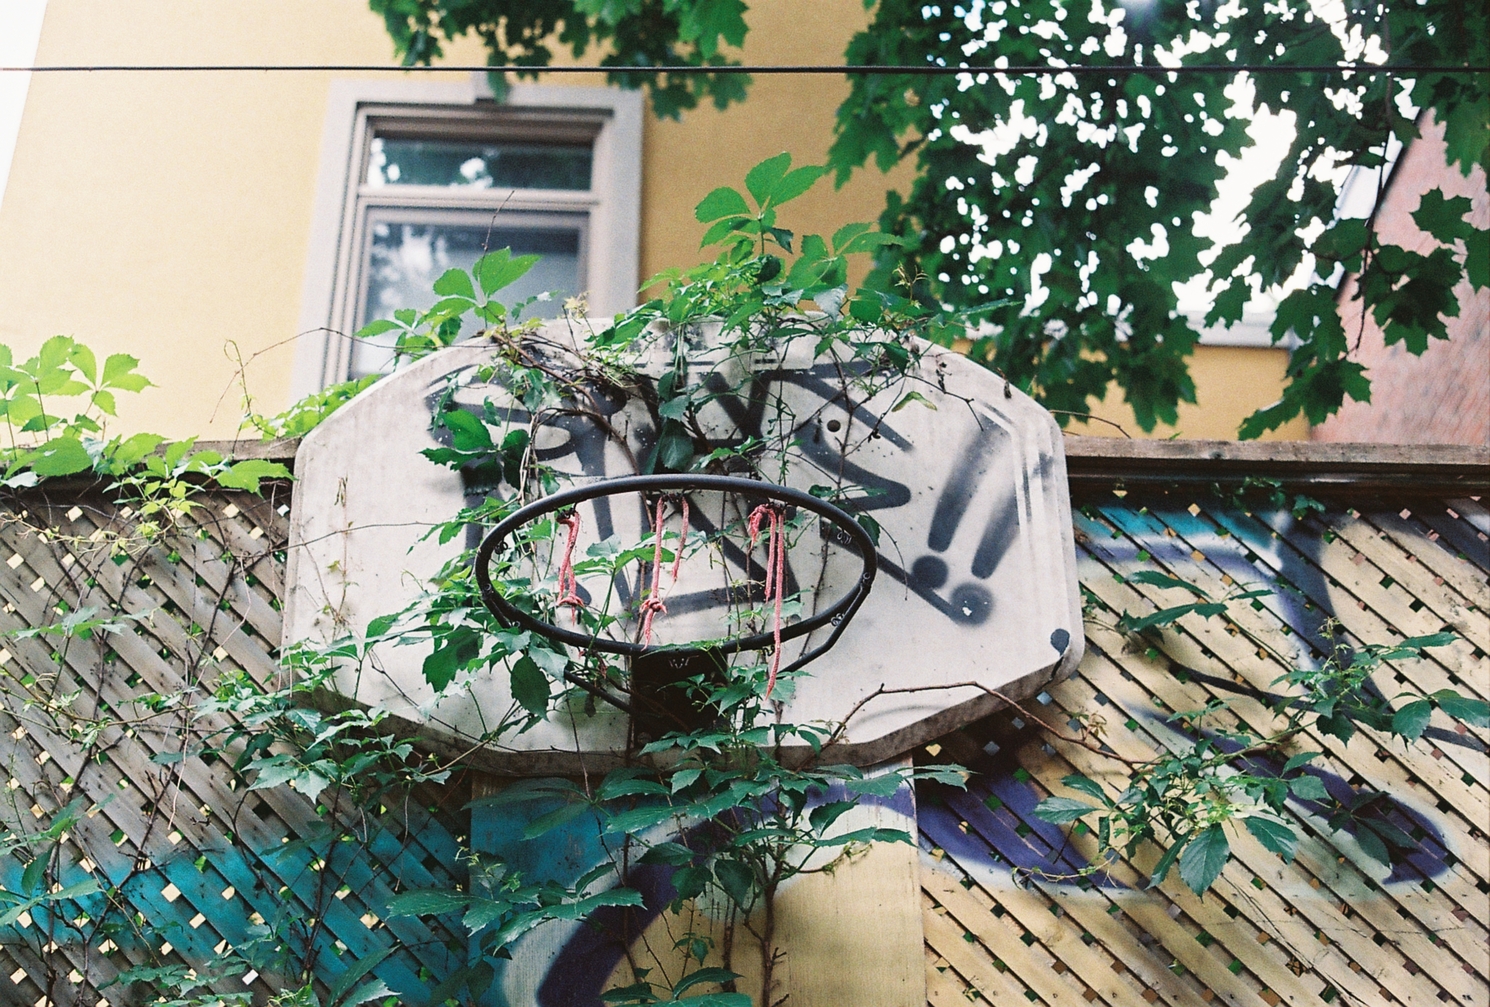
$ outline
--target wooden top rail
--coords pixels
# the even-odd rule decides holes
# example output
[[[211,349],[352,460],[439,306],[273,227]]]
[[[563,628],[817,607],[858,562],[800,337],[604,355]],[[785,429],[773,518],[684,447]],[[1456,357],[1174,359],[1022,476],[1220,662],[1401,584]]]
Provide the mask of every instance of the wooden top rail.
[[[1370,444],[1185,440],[1142,440],[1066,435],[1065,441],[1068,475],[1072,488],[1151,484],[1235,483],[1250,478],[1274,479],[1296,488],[1324,492],[1390,491],[1415,495],[1474,495],[1490,490],[1490,446]]]
[[[1432,496],[1478,495],[1490,491],[1490,446],[1373,444],[1290,441],[1150,440],[1068,435],[1064,437],[1068,476],[1072,488],[1098,489],[1115,485],[1239,483],[1249,478],[1273,479],[1295,488],[1324,492],[1380,491]],[[292,466],[299,443],[298,439],[199,441],[197,446],[236,459],[260,458]]]

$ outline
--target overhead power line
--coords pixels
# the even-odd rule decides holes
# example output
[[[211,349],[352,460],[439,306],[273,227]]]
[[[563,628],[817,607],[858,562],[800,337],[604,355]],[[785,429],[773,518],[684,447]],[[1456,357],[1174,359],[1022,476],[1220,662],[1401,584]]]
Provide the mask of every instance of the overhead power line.
[[[1453,75],[1490,73],[1490,66],[1395,65],[1375,64],[1227,64],[1155,65],[1022,65],[1000,66],[888,65],[819,65],[623,66],[536,66],[332,64],[94,64],[23,66],[0,66],[0,73],[189,73],[212,72],[363,72],[466,73],[496,71],[553,74],[702,74],[896,76],[936,76],[986,73],[1022,76],[1037,75],[1088,74],[1120,76],[1159,74],[1359,74],[1363,75],[1440,73]]]

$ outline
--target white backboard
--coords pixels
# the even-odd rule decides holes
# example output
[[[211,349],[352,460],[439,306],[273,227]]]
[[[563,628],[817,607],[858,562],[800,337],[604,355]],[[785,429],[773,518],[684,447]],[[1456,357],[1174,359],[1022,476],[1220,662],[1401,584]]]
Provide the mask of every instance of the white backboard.
[[[781,715],[786,722],[840,721],[875,689],[974,682],[1020,699],[1077,666],[1083,639],[1062,442],[1058,426],[1045,410],[996,375],[955,353],[926,345],[909,380],[846,412],[840,369],[813,358],[809,340],[783,359],[753,362],[754,382],[737,362],[723,367],[706,346],[689,350],[690,367],[713,374],[721,392],[698,415],[711,443],[725,444],[751,434],[792,441],[785,483],[803,491],[828,482],[848,487],[850,508],[869,514],[881,529],[875,588],[835,647],[814,662]],[[505,387],[469,383],[473,369],[490,358],[490,347],[462,345],[432,355],[377,383],[306,436],[297,453],[285,641],[360,633],[373,618],[404,607],[443,561],[480,538],[480,528],[444,547],[420,538],[432,523],[448,520],[476,498],[457,472],[426,460],[419,451],[441,444],[430,413],[455,377],[459,406],[479,411],[483,400],[512,404]],[[436,699],[424,681],[419,647],[380,647],[375,667],[339,683],[346,696],[385,708],[451,749],[478,735],[512,705],[505,674],[461,682]],[[1000,703],[975,687],[875,697],[851,718],[837,758],[863,765],[884,761],[992,711]],[[548,465],[580,482],[630,475],[657,442],[655,407],[619,397],[605,406],[614,437],[583,416],[554,417],[535,439]],[[627,717],[601,703],[589,716],[579,702],[482,756],[499,773],[566,773],[612,761],[625,751]],[[661,346],[655,358],[635,361],[641,374],[656,379],[674,358]],[[785,661],[823,638],[816,634],[786,647]],[[552,323],[544,334],[558,342],[569,339],[564,323]],[[526,413],[502,411],[503,420],[527,426]]]

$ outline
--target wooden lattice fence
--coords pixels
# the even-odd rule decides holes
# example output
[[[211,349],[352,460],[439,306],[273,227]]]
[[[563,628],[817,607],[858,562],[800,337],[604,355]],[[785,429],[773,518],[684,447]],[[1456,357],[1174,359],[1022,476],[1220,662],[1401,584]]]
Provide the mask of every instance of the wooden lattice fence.
[[[464,962],[464,944],[413,919],[380,920],[388,899],[401,885],[443,886],[459,880],[459,835],[447,810],[450,794],[425,794],[397,809],[381,809],[349,832],[354,842],[327,842],[330,796],[319,807],[287,787],[248,792],[223,760],[210,764],[190,755],[224,720],[192,718],[189,701],[154,712],[139,697],[198,697],[219,675],[239,668],[264,684],[275,680],[290,487],[270,484],[263,496],[205,491],[191,519],[151,543],[138,538],[138,516],[91,487],[55,487],[14,498],[0,520],[0,640],[3,822],[11,835],[44,831],[58,810],[81,797],[90,808],[60,846],[54,884],[69,885],[93,876],[104,892],[32,909],[0,932],[0,1002],[8,1004],[121,1003],[155,998],[147,984],[109,985],[129,964],[202,966],[227,947],[249,943],[258,927],[296,928],[314,945],[319,978],[331,984],[346,965],[398,942],[401,950],[380,965],[380,974],[412,986],[452,968],[451,944]],[[128,612],[109,632],[86,638],[23,634],[88,610]],[[220,984],[223,991],[271,993],[280,977],[251,972]],[[0,860],[5,888],[18,892],[34,846]]]
[[[1490,801],[1487,733],[1436,715],[1424,739],[1406,746],[1364,729],[1347,744],[1314,731],[1298,745],[1327,753],[1312,771],[1336,799],[1359,787],[1385,791],[1397,802],[1387,818],[1421,842],[1421,850],[1390,872],[1372,860],[1350,834],[1330,830],[1311,801],[1291,805],[1303,840],[1291,865],[1242,833],[1232,841],[1237,855],[1205,898],[1195,897],[1174,873],[1157,891],[1142,890],[1158,853],[1151,849],[1095,886],[1048,879],[1077,872],[1094,853],[1094,838],[1041,822],[1031,809],[1073,771],[1113,782],[1114,763],[1003,714],[940,745],[981,771],[968,794],[928,788],[919,796],[929,1000],[938,1007],[975,1003],[1236,1004],[1490,1004]],[[1402,491],[1329,498],[1328,510],[1301,518],[1254,492],[1250,503],[1195,487],[1117,489],[1110,482],[1079,491],[1074,501],[1079,570],[1089,609],[1087,656],[1075,676],[1043,693],[1035,710],[1059,723],[1085,711],[1103,717],[1105,742],[1121,754],[1142,759],[1183,737],[1164,718],[1222,697],[1235,721],[1264,732],[1272,719],[1266,707],[1283,665],[1240,633],[1248,629],[1285,656],[1317,662],[1327,646],[1321,627],[1333,617],[1347,642],[1388,642],[1450,628],[1462,639],[1425,660],[1385,665],[1374,682],[1389,697],[1408,684],[1490,698],[1490,519],[1480,499],[1405,497]],[[1221,596],[1234,585],[1270,586],[1276,593],[1230,610],[1229,619],[1187,616],[1153,648],[1111,628],[1118,615],[1184,603],[1185,592],[1124,583],[1123,576],[1144,569],[1160,570]]]
[[[131,963],[200,966],[266,927],[298,927],[326,986],[352,964],[393,949],[376,971],[396,987],[429,989],[469,958],[466,938],[411,918],[382,919],[389,897],[401,888],[461,885],[471,783],[460,778],[394,807],[339,812],[326,794],[318,806],[287,787],[247,792],[226,764],[180,757],[223,722],[188,719],[184,705],[151,711],[138,701],[200,688],[236,668],[267,684],[275,680],[290,488],[271,484],[263,496],[205,491],[194,519],[151,543],[137,539],[137,516],[88,485],[15,495],[0,516],[0,819],[10,834],[39,832],[76,797],[90,808],[60,845],[55,884],[95,877],[106,891],[36,907],[0,931],[0,1004],[120,1004],[152,998],[143,984],[130,991],[109,982]],[[1304,840],[1292,865],[1238,836],[1235,858],[1205,898],[1194,897],[1174,876],[1156,891],[1142,890],[1152,851],[1090,886],[1050,878],[1078,870],[1093,853],[1091,838],[1046,825],[1030,812],[1071,771],[1105,780],[1113,767],[1006,712],[941,741],[932,757],[961,759],[980,771],[968,793],[925,788],[918,794],[929,1003],[942,1007],[972,1003],[1231,1003],[1490,1004],[1490,734],[1436,716],[1423,741],[1407,747],[1363,731],[1347,744],[1315,735],[1305,745],[1328,753],[1315,773],[1335,797],[1358,785],[1387,791],[1398,802],[1388,819],[1422,841],[1421,850],[1391,872],[1376,866],[1349,834],[1332,832],[1308,803],[1293,806]],[[1338,479],[1319,513],[1272,506],[1267,486],[1241,497],[1197,479],[1179,486],[1085,476],[1074,480],[1078,559],[1089,608],[1087,656],[1075,677],[1051,687],[1032,704],[1048,720],[1097,713],[1114,750],[1138,757],[1180,737],[1165,716],[1226,697],[1237,720],[1260,727],[1281,664],[1241,631],[1305,662],[1320,657],[1327,617],[1353,642],[1384,642],[1450,627],[1462,640],[1427,660],[1384,666],[1375,684],[1391,696],[1406,682],[1490,698],[1490,517],[1480,500],[1393,485],[1366,489]],[[1121,578],[1138,569],[1159,569],[1218,595],[1235,585],[1273,586],[1275,593],[1216,618],[1187,617],[1152,646],[1112,629],[1115,617],[1189,599]],[[91,610],[128,612],[109,632],[88,637],[31,633]],[[223,991],[251,990],[261,1004],[283,980],[269,971],[226,980]],[[33,847],[0,857],[0,886],[20,890]],[[328,842],[333,818],[350,841]]]

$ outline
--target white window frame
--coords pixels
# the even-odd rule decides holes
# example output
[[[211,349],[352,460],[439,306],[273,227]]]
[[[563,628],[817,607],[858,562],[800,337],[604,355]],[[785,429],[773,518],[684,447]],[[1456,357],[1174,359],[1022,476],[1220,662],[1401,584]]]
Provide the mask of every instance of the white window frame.
[[[351,336],[367,278],[362,273],[369,215],[403,210],[504,212],[523,219],[540,212],[585,221],[581,231],[581,277],[592,314],[602,318],[634,306],[639,280],[642,102],[640,93],[611,88],[516,84],[502,103],[495,102],[482,74],[456,83],[410,81],[334,80],[330,89],[301,306],[299,336],[291,385],[291,401],[347,378],[351,357]],[[364,183],[371,141],[379,130],[393,133],[522,140],[541,139],[593,142],[592,177],[590,191],[489,189],[476,190],[426,186],[370,186]]]

